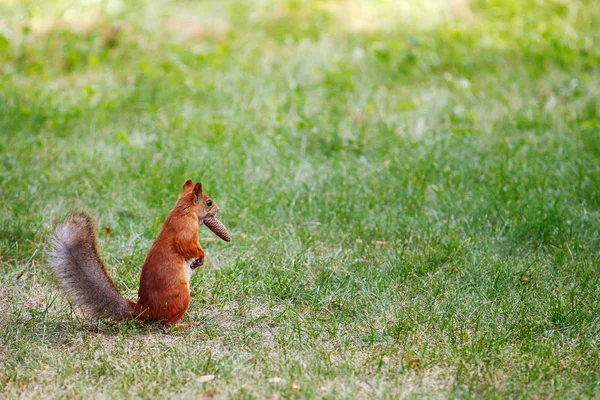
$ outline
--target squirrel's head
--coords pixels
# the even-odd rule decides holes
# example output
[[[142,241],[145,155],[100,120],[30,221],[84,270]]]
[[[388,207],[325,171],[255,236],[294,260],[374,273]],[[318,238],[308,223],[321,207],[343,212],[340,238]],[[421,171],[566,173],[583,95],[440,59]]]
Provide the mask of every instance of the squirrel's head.
[[[218,206],[211,198],[202,191],[202,184],[198,181],[194,186],[192,180],[187,180],[183,187],[183,196],[186,197],[187,202],[195,212],[198,219],[199,224],[202,225],[206,217],[214,217],[218,211]]]
[[[187,180],[183,187],[182,199],[183,197],[189,208],[193,209],[198,220],[199,225],[205,225],[219,237],[226,241],[230,241],[229,235],[224,225],[215,217],[219,209],[217,205],[211,197],[202,192],[202,185],[199,181],[194,185],[192,180]]]

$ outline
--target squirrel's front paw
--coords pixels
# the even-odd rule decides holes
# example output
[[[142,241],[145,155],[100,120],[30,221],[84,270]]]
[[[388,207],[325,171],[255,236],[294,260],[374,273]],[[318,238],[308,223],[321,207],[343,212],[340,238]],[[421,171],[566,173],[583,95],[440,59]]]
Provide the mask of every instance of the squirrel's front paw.
[[[192,270],[202,265],[203,265],[204,261],[202,257],[196,259],[191,262],[190,267]]]

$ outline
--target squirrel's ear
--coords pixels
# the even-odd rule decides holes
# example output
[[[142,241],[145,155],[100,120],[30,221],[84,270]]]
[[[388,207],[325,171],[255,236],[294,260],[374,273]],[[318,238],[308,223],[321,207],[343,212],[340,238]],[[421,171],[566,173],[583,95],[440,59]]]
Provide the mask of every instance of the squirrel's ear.
[[[193,183],[191,179],[188,179],[185,183],[183,187],[183,193],[189,192],[191,191],[193,187]]]
[[[197,182],[195,186],[194,185],[195,202],[198,202],[202,194],[202,186],[201,182]]]

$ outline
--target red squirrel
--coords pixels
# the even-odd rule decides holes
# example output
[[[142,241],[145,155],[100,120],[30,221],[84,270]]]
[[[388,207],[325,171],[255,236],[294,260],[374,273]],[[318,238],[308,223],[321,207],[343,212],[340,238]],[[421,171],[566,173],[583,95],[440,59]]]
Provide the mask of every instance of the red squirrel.
[[[210,197],[202,192],[202,186],[200,182],[193,184],[192,180],[186,180],[182,193],[167,217],[143,264],[137,302],[128,301],[118,292],[99,255],[94,225],[88,214],[79,213],[73,214],[63,223],[58,225],[52,237],[51,268],[72,300],[89,313],[96,316],[106,316],[114,319],[135,318],[144,321],[161,321],[168,327],[186,328],[196,323],[177,324],[187,310],[190,300],[189,280],[192,270],[204,263],[205,254],[198,241],[199,226],[204,224],[225,241],[231,241],[226,229],[216,217],[218,206]]]

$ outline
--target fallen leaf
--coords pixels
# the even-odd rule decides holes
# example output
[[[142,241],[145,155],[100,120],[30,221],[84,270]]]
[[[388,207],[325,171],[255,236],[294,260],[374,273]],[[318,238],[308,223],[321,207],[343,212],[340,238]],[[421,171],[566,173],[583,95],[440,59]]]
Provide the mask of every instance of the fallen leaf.
[[[104,227],[104,232],[105,230],[106,234],[111,235],[112,233],[112,229],[109,227]]]
[[[242,233],[239,234],[239,235],[242,239],[246,239],[247,238],[247,234],[242,232]]]
[[[209,382],[215,379],[215,376],[213,375],[203,375],[205,376],[200,376],[198,379],[198,381],[202,383],[207,382]]]
[[[386,241],[379,241],[371,240],[370,243],[373,244],[382,246],[386,246],[390,245],[390,242]]]
[[[46,365],[41,362],[39,362],[39,366],[41,370],[47,370],[49,368],[48,365]]]
[[[420,359],[416,358],[415,358],[408,360],[408,366],[413,369],[418,369],[421,367],[421,363]]]
[[[339,309],[343,309],[344,307],[344,303],[340,303],[334,300],[333,299],[330,303],[330,305],[334,308]]]
[[[207,389],[203,391],[200,395],[197,396],[196,400],[205,400],[214,399],[215,396],[217,392],[216,389],[212,388],[207,388]]]

